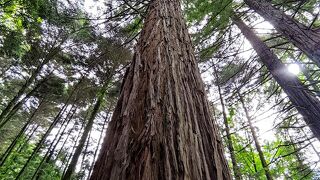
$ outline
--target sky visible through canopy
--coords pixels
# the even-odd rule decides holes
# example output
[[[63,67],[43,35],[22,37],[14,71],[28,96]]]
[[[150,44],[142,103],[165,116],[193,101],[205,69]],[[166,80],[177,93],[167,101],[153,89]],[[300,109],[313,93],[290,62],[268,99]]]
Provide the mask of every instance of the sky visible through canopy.
[[[274,133],[273,131],[274,127],[273,123],[277,115],[274,110],[268,110],[273,105],[268,105],[263,109],[253,114],[255,118],[255,125],[259,130],[259,137],[261,141],[270,141],[275,139]],[[103,19],[104,7],[104,0],[84,0],[83,6],[86,12],[92,15],[92,17],[99,18]],[[264,34],[272,32],[274,29],[272,25],[268,22],[262,20],[264,19],[260,19],[256,24],[254,28],[258,34]],[[218,100],[217,89],[216,87],[212,87],[209,91],[208,97],[210,101],[215,101],[215,108],[221,111],[222,109],[220,103],[216,100]],[[247,57],[251,56],[253,53],[250,43],[244,39],[244,43],[242,47],[243,53],[239,56]],[[287,64],[287,72],[298,76],[301,71],[300,65],[295,63]],[[213,79],[212,78],[212,72],[206,72],[201,74],[205,83],[211,83]],[[308,153],[307,156],[311,159],[319,159],[315,153]],[[253,107],[258,106],[258,102],[253,100],[252,105]],[[320,143],[317,142],[313,145],[319,149],[320,149]],[[194,28],[193,26],[188,30],[192,33]],[[93,133],[93,136],[99,137],[98,133]],[[314,152],[311,150],[305,150],[305,152]],[[200,69],[202,67],[200,64]],[[320,165],[316,166],[320,167]]]

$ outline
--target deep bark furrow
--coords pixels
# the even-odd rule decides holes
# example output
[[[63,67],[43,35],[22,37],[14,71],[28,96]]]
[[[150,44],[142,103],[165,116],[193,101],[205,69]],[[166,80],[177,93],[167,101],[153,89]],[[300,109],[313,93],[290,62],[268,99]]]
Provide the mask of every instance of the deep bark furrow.
[[[211,118],[204,89],[193,51],[194,52],[180,8],[179,0],[155,0],[150,4],[148,15],[138,43],[132,64],[125,78],[119,101],[108,128],[106,137],[100,155],[94,169],[91,179],[193,179],[231,179],[226,162],[223,155],[221,141],[218,136],[216,126]]]

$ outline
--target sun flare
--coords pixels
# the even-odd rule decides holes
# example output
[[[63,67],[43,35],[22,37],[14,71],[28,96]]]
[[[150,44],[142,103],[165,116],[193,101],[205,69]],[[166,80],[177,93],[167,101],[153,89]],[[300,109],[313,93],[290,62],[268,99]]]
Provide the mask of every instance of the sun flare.
[[[295,64],[290,64],[288,67],[288,71],[293,74],[296,75],[298,75],[301,71],[299,65]]]

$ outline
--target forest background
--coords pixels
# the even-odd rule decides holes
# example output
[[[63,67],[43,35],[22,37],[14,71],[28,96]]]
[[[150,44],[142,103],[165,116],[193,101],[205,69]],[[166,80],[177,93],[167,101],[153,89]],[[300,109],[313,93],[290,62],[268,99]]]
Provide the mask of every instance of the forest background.
[[[0,107],[0,179],[86,179],[90,176],[121,88],[121,83],[126,70],[132,59],[134,48],[143,24],[149,2],[120,0],[116,1],[86,0],[82,1],[62,0],[0,0]],[[219,127],[230,169],[235,178],[252,179],[320,179],[320,144],[318,138],[298,112],[295,104],[287,95],[286,87],[278,84],[273,72],[260,55],[255,44],[248,40],[248,28],[258,36],[284,65],[285,76],[296,77],[301,84],[300,90],[306,92],[319,101],[320,91],[319,76],[319,63],[307,51],[299,46],[259,14],[256,9],[248,7],[248,1],[216,0],[212,1],[198,0],[184,0],[182,6],[189,29],[212,110],[212,115]],[[316,0],[282,0],[260,1],[271,5],[314,32],[319,36],[320,20],[319,22],[320,2]],[[308,46],[308,40],[304,39],[304,43]]]

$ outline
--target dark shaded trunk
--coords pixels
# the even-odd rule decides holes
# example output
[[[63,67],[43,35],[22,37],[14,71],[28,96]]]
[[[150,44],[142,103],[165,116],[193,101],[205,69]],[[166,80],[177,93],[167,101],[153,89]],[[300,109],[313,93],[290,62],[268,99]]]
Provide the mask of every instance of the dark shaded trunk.
[[[256,133],[255,127],[253,126],[251,118],[248,110],[241,95],[238,90],[238,96],[242,106],[245,112],[245,115],[248,122],[252,137],[254,141],[256,149],[258,152],[259,157],[263,167],[265,174],[265,175],[268,180],[272,180],[273,179],[270,173],[270,171],[268,167],[268,165],[266,161],[260,144],[258,140],[258,137]]]
[[[268,21],[283,35],[291,42],[297,47],[301,50],[312,60],[316,63],[319,68],[320,66],[320,33],[315,30],[311,29],[295,20],[280,10],[272,6],[271,2],[267,0],[244,0],[247,5],[264,18]]]
[[[86,144],[83,151],[82,156],[80,168],[80,172],[78,173],[83,174],[84,177],[85,174],[86,169],[87,171],[87,167],[85,167],[86,163],[86,158],[87,158],[91,155],[88,152],[88,148],[90,144],[91,135],[92,131],[90,131],[87,139]]]
[[[28,146],[32,138],[40,127],[40,125],[38,124],[36,125],[35,126],[35,127],[31,129],[29,133],[27,135],[27,139],[26,137],[24,141],[23,139],[23,143],[19,145],[16,151],[20,153],[21,153],[21,152],[24,148]]]
[[[259,57],[261,62],[265,65],[272,75],[275,80],[281,87],[287,95],[294,106],[303,117],[306,123],[310,128],[314,135],[320,140],[320,103],[318,99],[311,93],[306,89],[296,76],[288,72],[287,68],[281,61],[270,49],[266,44],[259,39],[259,38],[242,20],[235,16],[233,16],[233,21],[238,27],[246,38],[249,41]]]
[[[70,152],[70,156],[69,154],[66,154],[62,160],[63,163],[62,164],[61,168],[60,168],[63,173],[62,172],[62,176],[64,175],[68,167],[70,161],[74,153],[77,146],[77,143],[82,134],[80,133],[78,133],[76,138],[73,144],[71,151],[69,151],[70,148],[67,149],[66,152]],[[81,132],[83,127],[84,127],[85,124],[83,123],[81,123],[81,129],[80,127],[79,132]],[[65,167],[62,166],[65,164]]]
[[[107,133],[98,159],[91,177],[92,180],[110,179],[115,180],[122,179],[146,179],[150,180],[163,179],[215,179],[224,180],[231,179],[226,161],[223,152],[223,146],[216,126],[211,117],[206,95],[194,54],[194,50],[182,14],[179,0],[155,0],[150,3],[144,27],[140,36],[132,63],[126,74],[121,94],[111,121],[108,126]]]
[[[241,180],[242,178],[241,173],[236,160],[236,157],[234,148],[230,131],[230,128],[226,112],[225,104],[224,101],[220,85],[220,82],[217,82],[218,91],[219,95],[220,103],[222,107],[222,113],[224,121],[225,129],[227,140],[227,146],[230,154],[232,165],[233,170],[234,174],[234,178],[237,180]],[[219,79],[217,73],[216,67],[214,66],[213,65],[214,71],[214,73],[216,81],[220,80]]]

